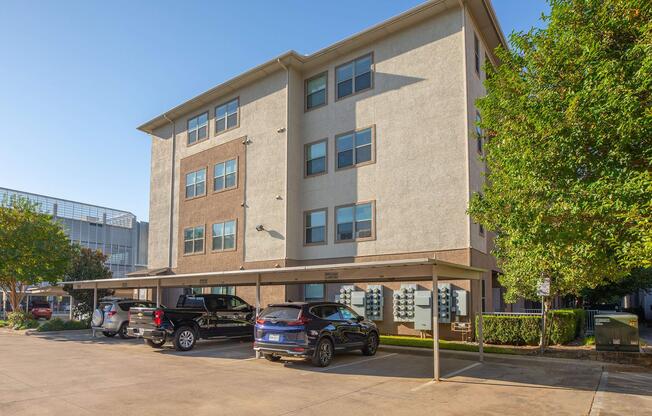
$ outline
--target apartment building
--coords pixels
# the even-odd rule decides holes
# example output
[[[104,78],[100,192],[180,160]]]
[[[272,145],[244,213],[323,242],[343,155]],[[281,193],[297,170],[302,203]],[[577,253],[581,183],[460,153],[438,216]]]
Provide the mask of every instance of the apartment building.
[[[216,271],[431,257],[449,262],[488,269],[481,287],[466,286],[475,309],[493,310],[496,267],[491,251],[491,236],[465,213],[469,200],[483,182],[482,142],[477,140],[475,99],[483,94],[484,62],[498,63],[492,50],[506,43],[489,0],[441,0],[428,2],[310,55],[289,51],[215,87],[139,126],[152,139],[149,258],[148,274],[184,274]],[[322,284],[263,287],[263,302],[333,298],[340,286]],[[249,300],[253,295],[252,287],[211,288],[236,293]],[[386,331],[411,333],[409,325],[387,322]],[[173,296],[163,296],[163,303],[174,303]]]

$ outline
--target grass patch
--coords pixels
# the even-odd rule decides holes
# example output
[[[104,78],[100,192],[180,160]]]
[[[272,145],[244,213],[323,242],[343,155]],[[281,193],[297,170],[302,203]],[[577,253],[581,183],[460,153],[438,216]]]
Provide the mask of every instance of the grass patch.
[[[89,321],[64,321],[59,318],[55,318],[46,322],[40,326],[37,330],[39,332],[48,332],[70,330],[79,330],[91,328]]]
[[[406,336],[380,335],[380,341],[381,345],[388,345],[403,346],[432,349],[433,344],[433,340],[427,338],[426,339]],[[443,350],[478,352],[478,346],[475,344],[471,344],[453,341],[439,340],[439,348]],[[490,346],[484,345],[484,352],[490,353],[507,354],[518,354],[519,352],[514,349],[506,347]]]

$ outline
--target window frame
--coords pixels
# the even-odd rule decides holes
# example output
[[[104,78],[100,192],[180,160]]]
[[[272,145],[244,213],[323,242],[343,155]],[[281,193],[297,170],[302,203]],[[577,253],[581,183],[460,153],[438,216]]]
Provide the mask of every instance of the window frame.
[[[341,205],[334,207],[334,240],[335,244],[356,242],[372,241],[376,239],[376,200],[369,200],[367,201],[361,201],[354,203]],[[371,235],[368,237],[356,238],[356,233],[355,226],[356,220],[355,215],[356,213],[354,208],[353,227],[353,238],[344,240],[338,239],[338,229],[337,214],[338,210],[344,208],[361,206],[362,205],[371,204]]]
[[[326,288],[324,283],[304,283],[303,286],[303,299],[305,302],[320,301],[324,301],[326,298]],[[321,286],[321,290],[322,296],[319,298],[307,298],[306,295],[307,290],[306,290],[308,285]],[[322,306],[324,305],[319,305]]]
[[[183,228],[182,234],[183,240],[183,247],[182,245],[183,252],[183,256],[187,256],[200,255],[205,254],[206,250],[206,224],[191,226]],[[203,229],[203,236],[202,241],[203,239],[202,251],[196,251],[195,246],[195,242],[200,239],[195,238],[194,234],[196,229],[201,228]],[[193,242],[193,252],[186,253],[185,249],[185,245],[186,241],[194,241]],[[192,228],[193,232],[193,238],[190,240],[185,240],[185,231]]]
[[[484,133],[478,124],[481,120],[481,116],[480,112],[476,108],[475,115],[475,124],[474,122],[476,141],[476,150],[479,155],[484,155]]]
[[[359,56],[353,59],[336,66],[334,74],[334,88],[335,102],[348,98],[367,91],[373,90],[375,86],[375,60],[374,51],[370,51],[370,52]],[[355,62],[362,59],[367,57],[371,57],[370,74],[371,74],[370,85],[369,87],[359,91],[355,91],[355,80],[356,76],[355,69]],[[338,69],[350,64],[353,63],[353,74],[352,93],[342,97],[338,97],[338,87],[339,83],[337,77],[337,73]]]
[[[240,103],[239,96],[230,99],[225,101],[215,106],[214,111],[215,116],[214,119],[215,136],[222,134],[240,127]],[[224,119],[225,121],[225,130],[218,130],[218,109],[221,107],[228,106],[232,101],[237,101],[236,119],[237,119],[236,125],[228,128],[228,114],[227,112]]]
[[[184,174],[183,191],[185,200],[191,200],[203,197],[207,195],[207,187],[206,185],[208,181],[206,176],[208,171],[207,167],[201,167],[201,168],[190,171]],[[204,192],[201,194],[196,194],[196,190],[197,182],[195,181],[193,185],[195,189],[195,195],[190,197],[187,196],[187,189],[189,185],[187,185],[187,176],[191,174],[195,174],[203,170],[204,172]]]
[[[304,211],[303,216],[302,239],[304,247],[313,246],[327,245],[328,243],[328,208],[324,207],[325,208],[320,208]],[[307,216],[315,212],[319,212],[320,211],[324,211],[325,213],[324,238],[324,242],[318,242],[308,243],[306,242],[307,220]]]
[[[368,165],[376,163],[376,128],[375,124],[369,126],[341,133],[335,136],[334,150],[335,166],[335,172]],[[356,161],[356,154],[355,137],[358,133],[368,129],[371,129],[371,158],[370,160],[358,163]],[[341,167],[339,167],[338,163],[338,159],[339,154],[338,149],[338,139],[344,136],[350,135],[350,133],[354,135],[353,151],[354,157],[354,162],[352,165]]]
[[[213,171],[212,180],[213,184],[212,189],[214,194],[236,189],[238,188],[239,176],[239,169],[240,165],[239,156],[235,156],[237,157],[230,158],[213,164]],[[227,177],[226,168],[226,163],[231,161],[235,160],[236,167],[235,170],[235,184],[230,187],[226,187],[226,175]],[[215,176],[215,170],[216,166],[221,164],[225,165],[224,166],[224,176],[220,176],[224,178],[224,187],[218,190],[215,189],[215,185],[217,176]]]
[[[210,115],[208,110],[205,111],[187,119],[186,126],[186,146],[192,146],[204,141],[208,140],[210,137]],[[190,130],[189,126],[190,122],[195,119],[197,119],[206,114],[206,137],[202,139],[197,139],[191,143],[189,141],[191,128]],[[198,132],[201,126],[198,126],[192,130]]]
[[[327,105],[329,96],[328,92],[329,88],[329,72],[330,71],[326,70],[322,72],[312,76],[304,81],[304,112],[312,111]],[[325,100],[322,104],[312,107],[308,108],[308,83],[323,76],[325,77]]]
[[[308,143],[304,144],[304,178],[309,178],[324,175],[328,173],[329,153],[329,148],[328,137],[321,139]],[[325,142],[326,147],[325,160],[325,170],[322,172],[312,174],[308,174],[308,151],[311,146],[316,145],[321,143]]]
[[[236,251],[238,246],[237,242],[238,230],[238,223],[237,218],[233,219],[229,219],[218,222],[211,223],[211,253],[218,253]],[[224,238],[226,234],[224,233],[225,225],[230,222],[234,222],[234,229],[235,233],[233,234],[234,238],[234,244],[233,248],[224,249]],[[213,249],[213,242],[215,235],[214,236],[213,226],[218,224],[222,225],[222,249]]]
[[[473,32],[474,38],[474,65],[476,74],[480,77],[481,70],[480,53],[480,42],[477,33]]]

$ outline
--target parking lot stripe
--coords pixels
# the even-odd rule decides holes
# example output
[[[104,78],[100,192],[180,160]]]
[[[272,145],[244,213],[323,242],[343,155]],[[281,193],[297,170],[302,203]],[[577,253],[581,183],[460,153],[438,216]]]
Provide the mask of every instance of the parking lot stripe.
[[[599,416],[603,408],[603,404],[602,403],[604,392],[606,389],[608,382],[608,372],[603,371],[591,405],[590,410],[589,416]]]
[[[482,364],[483,363],[477,362],[472,364],[471,364],[461,369],[451,372],[447,374],[442,377],[443,379],[450,378],[451,378],[464,372],[470,369],[478,366]]]
[[[398,353],[393,353],[385,355],[373,357],[366,359],[345,364],[335,366],[331,366],[300,374],[304,376],[311,373],[318,372],[324,372],[350,366],[356,365],[367,362],[375,360],[387,358],[393,356],[398,355]]]

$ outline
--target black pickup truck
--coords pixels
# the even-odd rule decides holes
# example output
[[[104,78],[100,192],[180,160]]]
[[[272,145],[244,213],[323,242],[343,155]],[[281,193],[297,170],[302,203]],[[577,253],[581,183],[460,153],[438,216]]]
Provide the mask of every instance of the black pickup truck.
[[[155,348],[160,348],[167,340],[171,340],[176,350],[183,351],[192,350],[198,338],[229,337],[253,337],[253,329],[255,313],[255,309],[237,296],[217,294],[201,294],[197,295],[181,295],[175,308],[153,308],[135,307],[130,309],[127,335],[144,338],[146,343]]]

